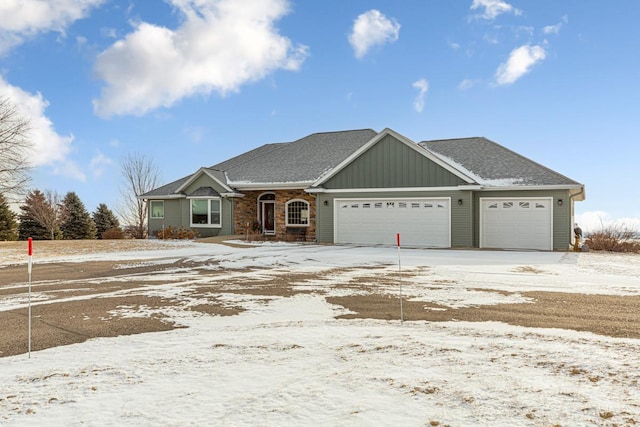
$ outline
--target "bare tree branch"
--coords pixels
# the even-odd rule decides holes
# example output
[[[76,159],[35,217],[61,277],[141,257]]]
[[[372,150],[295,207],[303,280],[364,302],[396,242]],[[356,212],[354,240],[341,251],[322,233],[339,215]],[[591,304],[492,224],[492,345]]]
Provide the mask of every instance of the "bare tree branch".
[[[50,190],[45,190],[43,198],[34,197],[32,202],[29,206],[29,212],[36,221],[49,232],[52,240],[54,240],[56,232],[59,228],[62,219],[61,216],[61,197],[57,192],[53,192]]]
[[[31,168],[28,155],[32,147],[32,143],[28,136],[30,129],[30,125],[28,121],[19,115],[16,109],[7,98],[0,98],[0,193],[4,194],[8,199],[16,200],[27,194],[27,189],[30,179],[29,172]]]
[[[159,178],[159,170],[153,160],[142,154],[136,153],[127,156],[123,161],[121,165],[123,184],[120,191],[122,198],[121,205],[115,210],[123,221],[127,230],[131,231],[134,238],[145,238],[147,235],[147,224],[148,204],[137,197],[150,191],[158,186]]]

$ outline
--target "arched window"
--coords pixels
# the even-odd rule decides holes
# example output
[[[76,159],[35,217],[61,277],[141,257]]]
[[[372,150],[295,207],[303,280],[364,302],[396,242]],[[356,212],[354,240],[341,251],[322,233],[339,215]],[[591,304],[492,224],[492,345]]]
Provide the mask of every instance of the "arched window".
[[[286,203],[286,226],[298,226],[300,227],[309,226],[309,219],[310,215],[309,204],[306,200],[296,199],[295,200],[291,200]]]

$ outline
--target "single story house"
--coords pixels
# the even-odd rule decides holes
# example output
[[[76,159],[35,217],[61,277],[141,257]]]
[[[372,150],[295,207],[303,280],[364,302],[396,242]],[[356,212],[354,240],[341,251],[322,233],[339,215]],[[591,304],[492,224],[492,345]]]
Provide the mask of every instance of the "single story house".
[[[425,141],[416,143],[389,128],[379,132],[368,129],[311,134],[293,142],[267,144],[213,166],[201,168],[189,175],[139,196],[149,203],[149,236],[167,226],[195,229],[201,236],[230,235],[254,232],[284,240],[294,239],[336,244],[393,245],[399,232],[403,246],[443,248],[485,248],[551,250],[567,250],[571,243],[575,202],[586,198],[583,185],[483,137]]]

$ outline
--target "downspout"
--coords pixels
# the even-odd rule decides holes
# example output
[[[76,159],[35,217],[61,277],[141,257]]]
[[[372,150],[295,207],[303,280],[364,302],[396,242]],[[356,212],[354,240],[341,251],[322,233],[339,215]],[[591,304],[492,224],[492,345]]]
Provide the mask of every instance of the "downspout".
[[[576,197],[581,195],[585,193],[585,190],[583,185],[578,193],[572,194],[570,194],[569,198],[572,213],[571,211],[571,222],[575,224],[574,200],[572,200]],[[570,238],[569,245],[570,248],[572,244],[572,243]],[[573,224],[571,224],[570,228],[571,226],[572,228]],[[569,235],[572,235],[571,231]]]
[[[584,194],[585,190],[584,191],[584,186],[582,186],[580,191],[574,194],[571,194],[570,197],[570,202],[574,202],[573,201],[572,199],[577,196]]]

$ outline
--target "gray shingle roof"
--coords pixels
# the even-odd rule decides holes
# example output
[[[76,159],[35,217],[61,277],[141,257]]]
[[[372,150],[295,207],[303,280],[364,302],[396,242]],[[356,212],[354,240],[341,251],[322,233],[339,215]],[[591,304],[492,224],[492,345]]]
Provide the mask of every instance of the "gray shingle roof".
[[[234,157],[212,166],[208,169],[213,169],[221,171],[224,171],[251,161],[256,160],[265,155],[271,151],[277,149],[283,145],[285,145],[288,143],[270,143],[259,147],[247,152]]]
[[[314,182],[324,174],[332,169],[378,134],[373,129],[363,129],[335,132],[315,133],[295,141],[286,143],[275,143],[267,144],[207,168],[207,172],[216,177],[220,182],[232,187],[236,185],[298,183]],[[141,198],[168,196],[176,195],[176,191],[194,175],[190,175],[143,194]]]
[[[216,190],[211,187],[199,187],[199,188],[192,192],[193,193],[188,194],[189,197],[218,197],[221,195]]]
[[[271,144],[232,159],[230,167],[224,163],[214,166],[218,168],[223,165],[229,185],[260,183],[290,183],[313,182],[332,169],[376,135],[378,133],[370,129],[360,130],[319,133],[315,133],[298,140],[289,143]],[[259,149],[259,156],[255,153]]]
[[[487,186],[580,186],[581,184],[483,137],[423,141],[418,144],[427,149],[473,179],[479,184]]]
[[[172,182],[152,190],[138,197],[144,198],[151,197],[151,198],[163,196],[173,195],[191,176],[191,175],[184,177]]]
[[[370,129],[316,133],[292,142],[267,144],[207,168],[202,169],[228,187],[249,187],[261,184],[286,184],[303,185],[316,181],[374,138],[378,133]],[[581,184],[483,137],[423,141],[418,144],[479,184],[488,187],[577,186]],[[150,198],[166,196],[177,196],[177,191],[195,175],[190,175],[143,194],[143,198]],[[195,191],[192,195],[200,195],[201,188]]]

